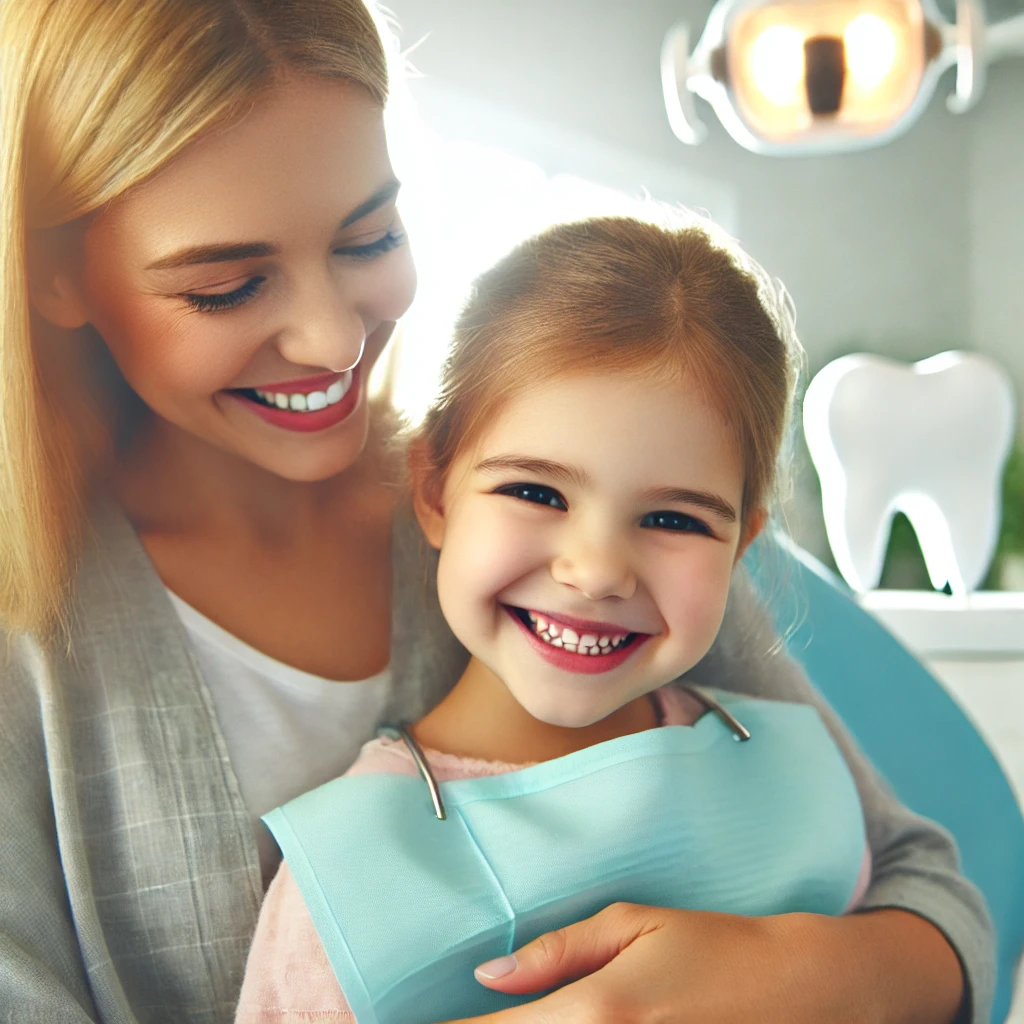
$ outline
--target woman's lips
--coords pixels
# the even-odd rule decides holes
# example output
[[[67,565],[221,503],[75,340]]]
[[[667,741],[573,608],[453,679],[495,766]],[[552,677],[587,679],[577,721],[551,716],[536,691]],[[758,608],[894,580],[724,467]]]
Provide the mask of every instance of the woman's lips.
[[[282,383],[254,385],[243,390],[256,390],[286,394],[290,394],[303,392],[307,393],[322,390],[324,391],[334,383],[342,378],[346,371],[327,373]]]
[[[273,426],[299,433],[311,433],[328,429],[344,421],[354,412],[361,400],[361,365],[357,365],[351,372],[351,382],[347,391],[337,403],[315,411],[298,411],[270,406],[247,394],[258,389],[229,390],[222,393]],[[259,388],[260,391],[287,394],[306,393],[328,387],[337,382],[345,374],[330,374],[319,377]]]

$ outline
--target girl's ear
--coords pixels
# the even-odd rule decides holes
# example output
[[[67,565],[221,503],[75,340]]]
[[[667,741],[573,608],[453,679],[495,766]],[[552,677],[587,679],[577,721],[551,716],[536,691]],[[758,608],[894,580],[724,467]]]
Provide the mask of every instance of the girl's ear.
[[[69,237],[66,226],[33,233],[29,251],[29,294],[33,308],[48,321],[58,327],[72,329],[82,327],[90,319],[74,271],[74,258],[75,240]]]
[[[747,514],[745,527],[735,557],[735,562],[739,561],[749,546],[761,533],[768,520],[768,512],[766,508],[759,507],[750,510]]]
[[[445,516],[443,506],[443,483],[438,472],[431,464],[422,442],[414,442],[410,447],[408,459],[414,510],[420,526],[428,542],[434,548],[440,551],[445,530]]]

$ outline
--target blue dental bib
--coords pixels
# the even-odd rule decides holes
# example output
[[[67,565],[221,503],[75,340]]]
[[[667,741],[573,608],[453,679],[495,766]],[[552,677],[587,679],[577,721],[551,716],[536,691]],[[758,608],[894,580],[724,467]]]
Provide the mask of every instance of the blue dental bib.
[[[861,867],[866,841],[861,805],[846,763],[813,707],[713,694],[750,731],[750,741],[740,742],[719,715],[708,713],[691,727],[668,726],[622,737],[512,773],[440,783],[447,819],[439,820],[423,778],[378,773],[337,779],[271,812],[265,818],[284,854],[358,1024],[428,1024],[500,1010],[538,997],[497,994],[475,981],[473,967],[513,951],[546,931],[577,922],[616,901],[752,915],[803,911],[837,915],[849,904]]]

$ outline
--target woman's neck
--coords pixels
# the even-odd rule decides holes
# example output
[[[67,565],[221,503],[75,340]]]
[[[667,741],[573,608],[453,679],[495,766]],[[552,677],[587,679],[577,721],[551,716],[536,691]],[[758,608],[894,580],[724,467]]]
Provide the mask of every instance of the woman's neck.
[[[372,438],[357,461],[345,471],[326,480],[312,482],[287,480],[232,454],[223,451],[152,415],[140,424],[127,448],[120,454],[113,472],[113,490],[139,534],[157,533],[247,536],[259,543],[287,547],[291,539],[307,538],[327,525],[334,530],[353,517],[359,518],[359,507],[371,493],[376,495],[385,484],[382,446]]]
[[[458,683],[440,704],[412,728],[413,734],[422,746],[465,757],[519,764],[553,759],[607,740],[653,728],[659,724],[657,707],[649,694],[632,701],[605,718],[589,726],[574,728],[548,724],[535,718],[515,699],[501,680],[477,658],[472,658]]]
[[[388,664],[391,603],[391,532],[394,509],[401,491],[384,479],[382,445],[369,446],[354,466],[328,481],[308,483],[285,480],[219,451],[173,428],[152,429],[142,430],[116,467],[112,487],[161,579],[170,590],[233,635],[275,659],[321,677],[339,680],[361,680],[379,673]]]

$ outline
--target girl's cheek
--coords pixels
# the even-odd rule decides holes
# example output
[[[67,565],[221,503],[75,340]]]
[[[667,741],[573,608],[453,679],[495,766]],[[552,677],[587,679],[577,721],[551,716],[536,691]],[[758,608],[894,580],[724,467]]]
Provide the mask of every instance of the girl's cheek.
[[[712,640],[723,620],[732,574],[732,561],[721,551],[709,547],[706,554],[674,567],[663,564],[660,570],[659,604],[662,616],[673,626],[696,640],[710,634]]]
[[[546,543],[543,529],[516,516],[504,514],[499,500],[488,494],[485,501],[469,502],[450,523],[441,556],[441,570],[450,578],[457,575],[476,600],[490,601],[505,589],[546,564]]]

